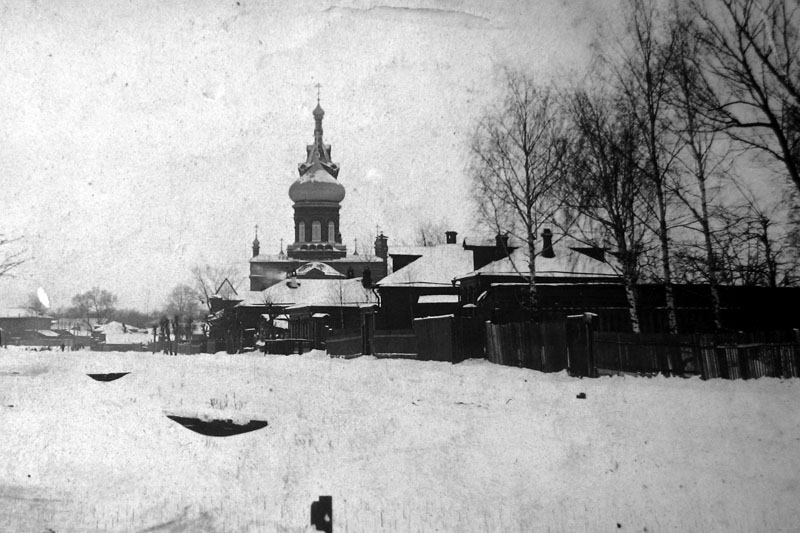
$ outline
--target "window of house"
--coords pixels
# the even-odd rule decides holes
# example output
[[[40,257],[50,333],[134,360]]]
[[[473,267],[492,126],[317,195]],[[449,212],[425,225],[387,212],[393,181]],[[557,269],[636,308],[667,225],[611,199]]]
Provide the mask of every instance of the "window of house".
[[[306,241],[305,236],[305,224],[302,220],[298,225],[298,242],[304,242]]]
[[[312,224],[312,242],[320,242],[321,240],[321,223],[318,221],[313,221]]]
[[[328,242],[335,242],[335,225],[333,221],[329,221],[328,226]]]

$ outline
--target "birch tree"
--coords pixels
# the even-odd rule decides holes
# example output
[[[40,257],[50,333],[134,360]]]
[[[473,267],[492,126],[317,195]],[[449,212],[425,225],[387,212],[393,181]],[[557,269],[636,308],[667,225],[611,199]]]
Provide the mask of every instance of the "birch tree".
[[[537,318],[539,309],[535,280],[536,258],[541,252],[537,247],[537,236],[545,224],[554,224],[559,216],[563,216],[562,208],[563,199],[559,192],[565,173],[569,143],[564,115],[553,90],[538,84],[529,76],[520,72],[505,70],[502,102],[486,111],[474,134],[471,150],[470,175],[475,185],[474,189],[481,220],[497,234],[507,234],[526,244],[529,281],[529,308],[532,318]]]
[[[669,74],[677,51],[677,36],[655,5],[655,0],[630,0],[628,4],[629,16],[621,60],[616,67],[616,75],[619,87],[626,99],[637,125],[637,133],[643,141],[646,155],[644,175],[652,184],[655,201],[653,207],[657,224],[655,230],[660,246],[660,276],[665,288],[668,328],[670,333],[678,333],[670,258],[671,194],[670,180],[680,144],[671,132],[671,111],[668,105],[668,100],[674,88]]]
[[[610,251],[615,260],[607,261],[621,275],[625,289],[633,333],[640,333],[639,313],[636,287],[640,277],[640,261],[642,253],[652,234],[648,229],[651,212],[647,207],[652,202],[652,188],[641,171],[646,152],[633,117],[618,98],[600,89],[593,92],[578,90],[569,98],[569,113],[578,137],[574,147],[569,183],[565,196],[571,209],[576,212],[580,220],[576,227],[575,235],[583,242]]]
[[[673,90],[667,97],[673,112],[672,131],[681,141],[681,150],[677,159],[676,170],[679,175],[688,179],[678,180],[674,189],[675,193],[689,212],[691,223],[687,226],[692,229],[697,228],[701,236],[704,265],[702,270],[705,280],[709,282],[715,328],[719,331],[723,326],[719,290],[719,256],[715,249],[712,222],[712,212],[724,208],[720,205],[714,206],[715,196],[731,169],[732,155],[729,144],[720,134],[719,124],[711,118],[715,110],[709,106],[714,100],[713,91],[698,66],[703,58],[703,51],[695,24],[686,11],[679,11],[672,23],[672,30],[676,36],[675,55],[670,68]],[[690,258],[692,253],[686,248],[677,254]]]

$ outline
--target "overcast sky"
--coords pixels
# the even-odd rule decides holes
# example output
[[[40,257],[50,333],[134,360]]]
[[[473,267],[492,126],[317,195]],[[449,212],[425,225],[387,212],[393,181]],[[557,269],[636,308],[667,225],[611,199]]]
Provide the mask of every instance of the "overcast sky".
[[[590,0],[532,1],[350,2],[230,2],[7,1],[0,16],[0,178],[2,185],[0,233],[22,236],[29,260],[14,279],[0,281],[1,308],[20,303],[40,285],[49,293],[54,306],[69,305],[71,297],[96,285],[118,294],[122,307],[158,308],[173,285],[189,280],[192,266],[238,264],[245,275],[256,223],[263,253],[278,253],[280,239],[292,237],[292,207],[287,193],[313,136],[316,84],[320,82],[325,134],[347,193],[342,206],[342,236],[349,249],[381,228],[393,243],[410,242],[419,220],[443,220],[462,235],[473,233],[473,213],[465,171],[468,142],[476,120],[496,92],[498,65],[522,67],[545,79],[583,71],[588,60],[590,40],[608,11]]]

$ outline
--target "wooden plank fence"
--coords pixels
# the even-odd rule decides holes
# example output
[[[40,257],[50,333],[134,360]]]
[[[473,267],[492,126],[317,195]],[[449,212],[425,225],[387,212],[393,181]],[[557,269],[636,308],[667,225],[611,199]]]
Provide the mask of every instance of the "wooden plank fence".
[[[504,324],[493,324],[487,321],[485,325],[486,335],[486,360],[499,364],[526,368],[548,372],[559,372],[567,367],[566,351],[566,331],[564,322],[544,322],[536,324],[529,322],[516,322]]]
[[[474,318],[458,317],[450,315],[428,317],[413,320],[414,332],[417,340],[418,360],[433,360],[457,363],[470,358],[484,358],[484,339],[480,321]]]
[[[596,332],[592,335],[595,364],[600,374],[625,373],[677,375],[698,374],[704,379],[720,378],[729,379],[748,379],[761,377],[800,378],[800,336],[795,332],[771,332],[688,335],[642,334]]]

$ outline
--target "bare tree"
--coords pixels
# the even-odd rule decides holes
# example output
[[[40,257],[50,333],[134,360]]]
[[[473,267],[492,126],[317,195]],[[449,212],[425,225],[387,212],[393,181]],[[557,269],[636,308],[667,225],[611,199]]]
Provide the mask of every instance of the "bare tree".
[[[721,217],[727,222],[726,231],[718,236],[718,248],[724,251],[722,273],[730,283],[774,287],[790,284],[797,272],[797,267],[791,241],[791,233],[784,231],[780,224],[776,224],[776,214],[760,205],[754,194],[742,186],[737,184],[743,200],[740,205],[723,213]]]
[[[0,258],[0,277],[9,276],[14,270],[25,262],[24,252],[19,250],[15,250],[15,244],[19,242],[21,238],[10,238],[2,234],[0,234]]]
[[[209,265],[197,266],[192,269],[192,276],[194,283],[194,287],[198,297],[207,307],[210,311],[211,307],[210,301],[211,297],[218,294],[224,298],[229,298],[233,297],[243,281],[240,276],[238,270],[235,266],[220,267],[216,267]]]
[[[559,193],[565,174],[569,142],[564,114],[552,90],[535,83],[531,77],[519,72],[506,70],[503,102],[486,112],[474,135],[471,150],[470,174],[476,186],[475,191],[480,218],[497,234],[508,234],[526,244],[529,279],[529,303],[531,315],[536,318],[539,309],[535,280],[537,248],[537,235],[544,224],[552,224],[565,213],[561,209],[564,199]]]
[[[661,280],[665,287],[668,326],[670,333],[677,333],[677,324],[670,258],[670,238],[671,214],[670,179],[676,156],[680,148],[679,140],[671,132],[671,111],[667,103],[674,88],[669,73],[677,51],[678,35],[656,7],[654,0],[628,0],[627,40],[623,46],[622,61],[616,69],[617,80],[633,115],[646,152],[644,174],[653,186],[655,203],[653,207],[657,220],[656,234],[660,242]]]
[[[446,243],[446,238],[445,234],[450,228],[447,221],[443,218],[436,221],[429,219],[418,223],[415,230],[415,245],[422,246],[433,246]]]
[[[48,313],[48,309],[41,301],[37,292],[33,292],[28,295],[26,302],[23,307],[27,310],[37,314],[38,315],[43,315]]]
[[[168,316],[176,316],[183,320],[193,320],[199,317],[199,306],[201,301],[195,289],[185,284],[178,284],[169,294],[163,312]]]
[[[715,194],[720,188],[720,183],[730,171],[732,153],[726,139],[721,139],[719,125],[709,118],[708,102],[713,101],[713,92],[697,65],[702,59],[703,51],[694,22],[688,12],[678,10],[672,29],[676,36],[676,51],[670,72],[674,89],[667,97],[674,114],[671,123],[673,132],[681,141],[682,149],[677,159],[676,172],[689,180],[676,180],[674,191],[690,214],[691,222],[688,227],[699,230],[702,238],[703,266],[701,270],[710,287],[715,329],[723,328],[719,291],[719,261],[714,246],[711,209]],[[690,244],[675,254],[684,267],[696,262],[698,258]]]
[[[800,192],[800,67],[798,55],[800,51],[800,6],[797,2],[780,0],[718,0],[710,1],[692,0],[693,12],[701,23],[699,37],[707,50],[701,63],[704,73],[713,80],[713,117],[723,125],[732,138],[767,155],[771,159],[781,164],[796,188]]]
[[[105,290],[102,290],[95,286],[91,290],[81,294],[75,295],[72,300],[73,305],[91,330],[93,318],[99,322],[101,322],[110,318],[115,308],[117,301],[117,296]]]
[[[637,334],[640,330],[636,285],[640,279],[641,256],[652,233],[648,230],[649,220],[641,218],[653,216],[647,206],[652,202],[652,188],[640,171],[646,152],[633,117],[620,99],[599,90],[591,94],[579,89],[570,97],[569,112],[578,136],[570,159],[573,165],[565,197],[570,208],[576,212],[580,220],[574,232],[575,238],[587,244],[608,250],[617,261],[608,261],[621,275],[625,288],[632,328]]]

